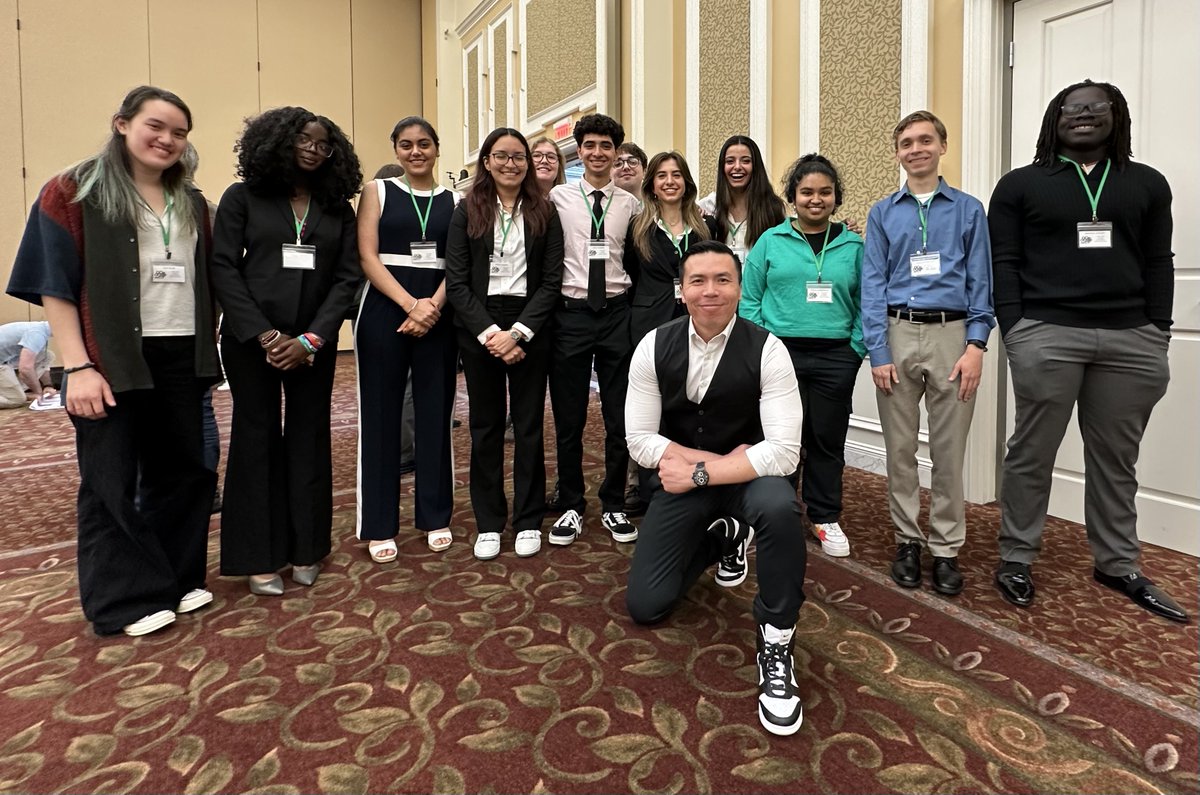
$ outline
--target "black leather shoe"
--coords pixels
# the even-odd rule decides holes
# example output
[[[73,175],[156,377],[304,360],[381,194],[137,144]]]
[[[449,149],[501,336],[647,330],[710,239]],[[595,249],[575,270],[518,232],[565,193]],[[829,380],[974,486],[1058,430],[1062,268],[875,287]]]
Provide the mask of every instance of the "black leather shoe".
[[[935,556],[932,572],[932,583],[935,591],[945,595],[957,595],[962,591],[964,583],[963,577],[959,570],[956,557],[939,557]]]
[[[1094,569],[1093,576],[1097,582],[1107,587],[1124,593],[1136,604],[1154,614],[1181,623],[1189,623],[1189,616],[1175,601],[1149,579],[1138,573],[1122,576],[1109,575]]]
[[[919,586],[922,578],[920,557],[921,553],[921,545],[915,542],[908,542],[898,545],[896,555],[891,567],[891,577],[899,585],[906,588],[915,588]]]
[[[639,517],[644,515],[648,507],[648,503],[641,499],[638,486],[630,486],[626,491],[624,498],[624,511],[628,516],[635,517]]]
[[[996,572],[995,577],[995,582],[1003,598],[1010,603],[1019,607],[1027,607],[1031,605],[1035,594],[1035,589],[1029,565],[1020,563],[1004,561]]]

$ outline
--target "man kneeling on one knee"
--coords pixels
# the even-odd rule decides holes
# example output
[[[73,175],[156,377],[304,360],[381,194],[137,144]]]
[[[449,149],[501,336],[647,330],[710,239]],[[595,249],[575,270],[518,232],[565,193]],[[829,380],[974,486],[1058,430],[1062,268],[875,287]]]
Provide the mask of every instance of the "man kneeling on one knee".
[[[707,240],[691,247],[680,262],[682,295],[689,314],[649,332],[639,344],[631,360],[626,411],[626,431],[630,453],[640,466],[651,470],[651,497],[632,562],[627,591],[627,609],[635,622],[648,625],[665,619],[707,567],[718,562],[717,583],[728,586],[740,584],[746,575],[746,551],[755,537],[759,548],[756,565],[759,590],[753,609],[758,626],[759,718],[769,732],[786,735],[796,732],[802,723],[802,704],[791,667],[794,630],[802,601],[806,558],[804,535],[794,490],[784,476],[796,470],[800,448],[802,409],[791,359],[781,341],[760,327],[736,316],[740,292],[740,263],[725,244]]]

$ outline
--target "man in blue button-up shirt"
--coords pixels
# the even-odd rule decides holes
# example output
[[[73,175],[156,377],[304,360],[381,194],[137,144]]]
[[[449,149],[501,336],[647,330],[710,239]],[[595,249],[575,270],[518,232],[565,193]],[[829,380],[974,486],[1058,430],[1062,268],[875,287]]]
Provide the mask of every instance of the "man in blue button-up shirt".
[[[898,547],[890,575],[901,587],[918,587],[921,582],[921,547],[927,546],[934,559],[932,581],[935,591],[952,596],[962,591],[963,581],[956,555],[966,538],[962,477],[965,449],[988,336],[993,325],[990,245],[985,211],[978,199],[949,187],[938,175],[940,157],[946,153],[947,135],[944,124],[929,111],[917,111],[903,118],[893,131],[896,157],[908,177],[904,187],[876,204],[869,212],[861,286],[862,328],[872,367],[887,455],[889,505]],[[929,449],[932,462],[932,503],[928,539],[918,523],[919,487],[916,459],[922,395],[929,415]]]

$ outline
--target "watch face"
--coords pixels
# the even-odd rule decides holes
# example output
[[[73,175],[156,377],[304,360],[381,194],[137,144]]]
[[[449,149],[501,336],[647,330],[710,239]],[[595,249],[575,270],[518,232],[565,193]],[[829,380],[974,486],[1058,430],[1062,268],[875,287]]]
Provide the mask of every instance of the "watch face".
[[[522,341],[523,337],[520,332],[514,329],[510,331],[510,335],[514,340],[518,341]]]
[[[703,487],[707,485],[709,481],[709,476],[701,463],[693,473],[692,479],[696,486]]]

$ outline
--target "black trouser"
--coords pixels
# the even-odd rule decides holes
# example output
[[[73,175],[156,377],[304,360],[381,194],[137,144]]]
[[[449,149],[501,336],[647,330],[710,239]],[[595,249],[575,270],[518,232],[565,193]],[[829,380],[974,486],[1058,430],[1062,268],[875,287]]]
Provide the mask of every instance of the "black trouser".
[[[602,310],[595,312],[579,302],[572,301],[560,306],[557,312],[549,379],[550,396],[556,429],[556,437],[559,503],[583,513],[586,506],[582,461],[583,452],[582,439],[588,411],[590,381],[593,365],[597,374],[605,434],[605,476],[598,493],[603,512],[622,511],[629,458],[624,429],[624,411],[632,346],[630,338],[628,294],[610,300]]]
[[[228,575],[270,574],[287,564],[310,565],[323,559],[331,550],[332,503],[332,475],[330,429],[331,398],[336,358],[336,344],[327,345],[316,355],[313,366],[303,365],[286,372],[271,366],[256,339],[240,343],[230,333],[222,336],[223,360],[234,402],[221,520],[221,574]],[[286,419],[281,406],[281,389],[286,402]]]
[[[803,410],[802,434],[803,460],[801,495],[807,507],[808,518],[815,523],[839,522],[843,504],[843,473],[845,461],[845,447],[855,382],[862,358],[848,345],[826,350],[797,350],[789,345],[789,350],[796,373]]]
[[[758,592],[754,602],[755,620],[784,629],[794,626],[804,598],[803,586],[806,567],[806,544],[793,488],[783,477],[762,477],[743,484],[705,487],[678,494],[663,492],[656,473],[649,478],[655,490],[641,526],[630,569],[627,591],[627,608],[634,622],[648,625],[666,619],[704,570],[726,552],[720,539],[705,532],[712,520],[729,515],[754,527],[757,552],[755,561]]]
[[[544,518],[546,482],[543,427],[551,335],[544,330],[529,341],[521,343],[526,358],[511,366],[494,356],[469,332],[459,329],[460,348],[469,399],[469,424],[472,442],[470,466],[470,495],[479,532],[501,532],[507,524],[508,509],[504,486],[504,447],[506,392],[511,413],[514,435],[513,475],[514,495],[512,526],[517,531],[540,528]],[[510,328],[525,304],[525,299],[518,297],[490,297],[486,306],[493,320],[504,329]]]
[[[145,337],[142,351],[154,381],[154,388],[116,393],[116,406],[106,407],[106,418],[91,420],[71,416],[75,428],[80,480],[77,508],[78,528],[78,575],[83,612],[99,634],[111,634],[149,614],[165,609],[174,610],[183,594],[205,585],[209,517],[217,476],[205,466],[201,411],[203,395],[211,381],[195,377],[195,339],[189,337]]]

